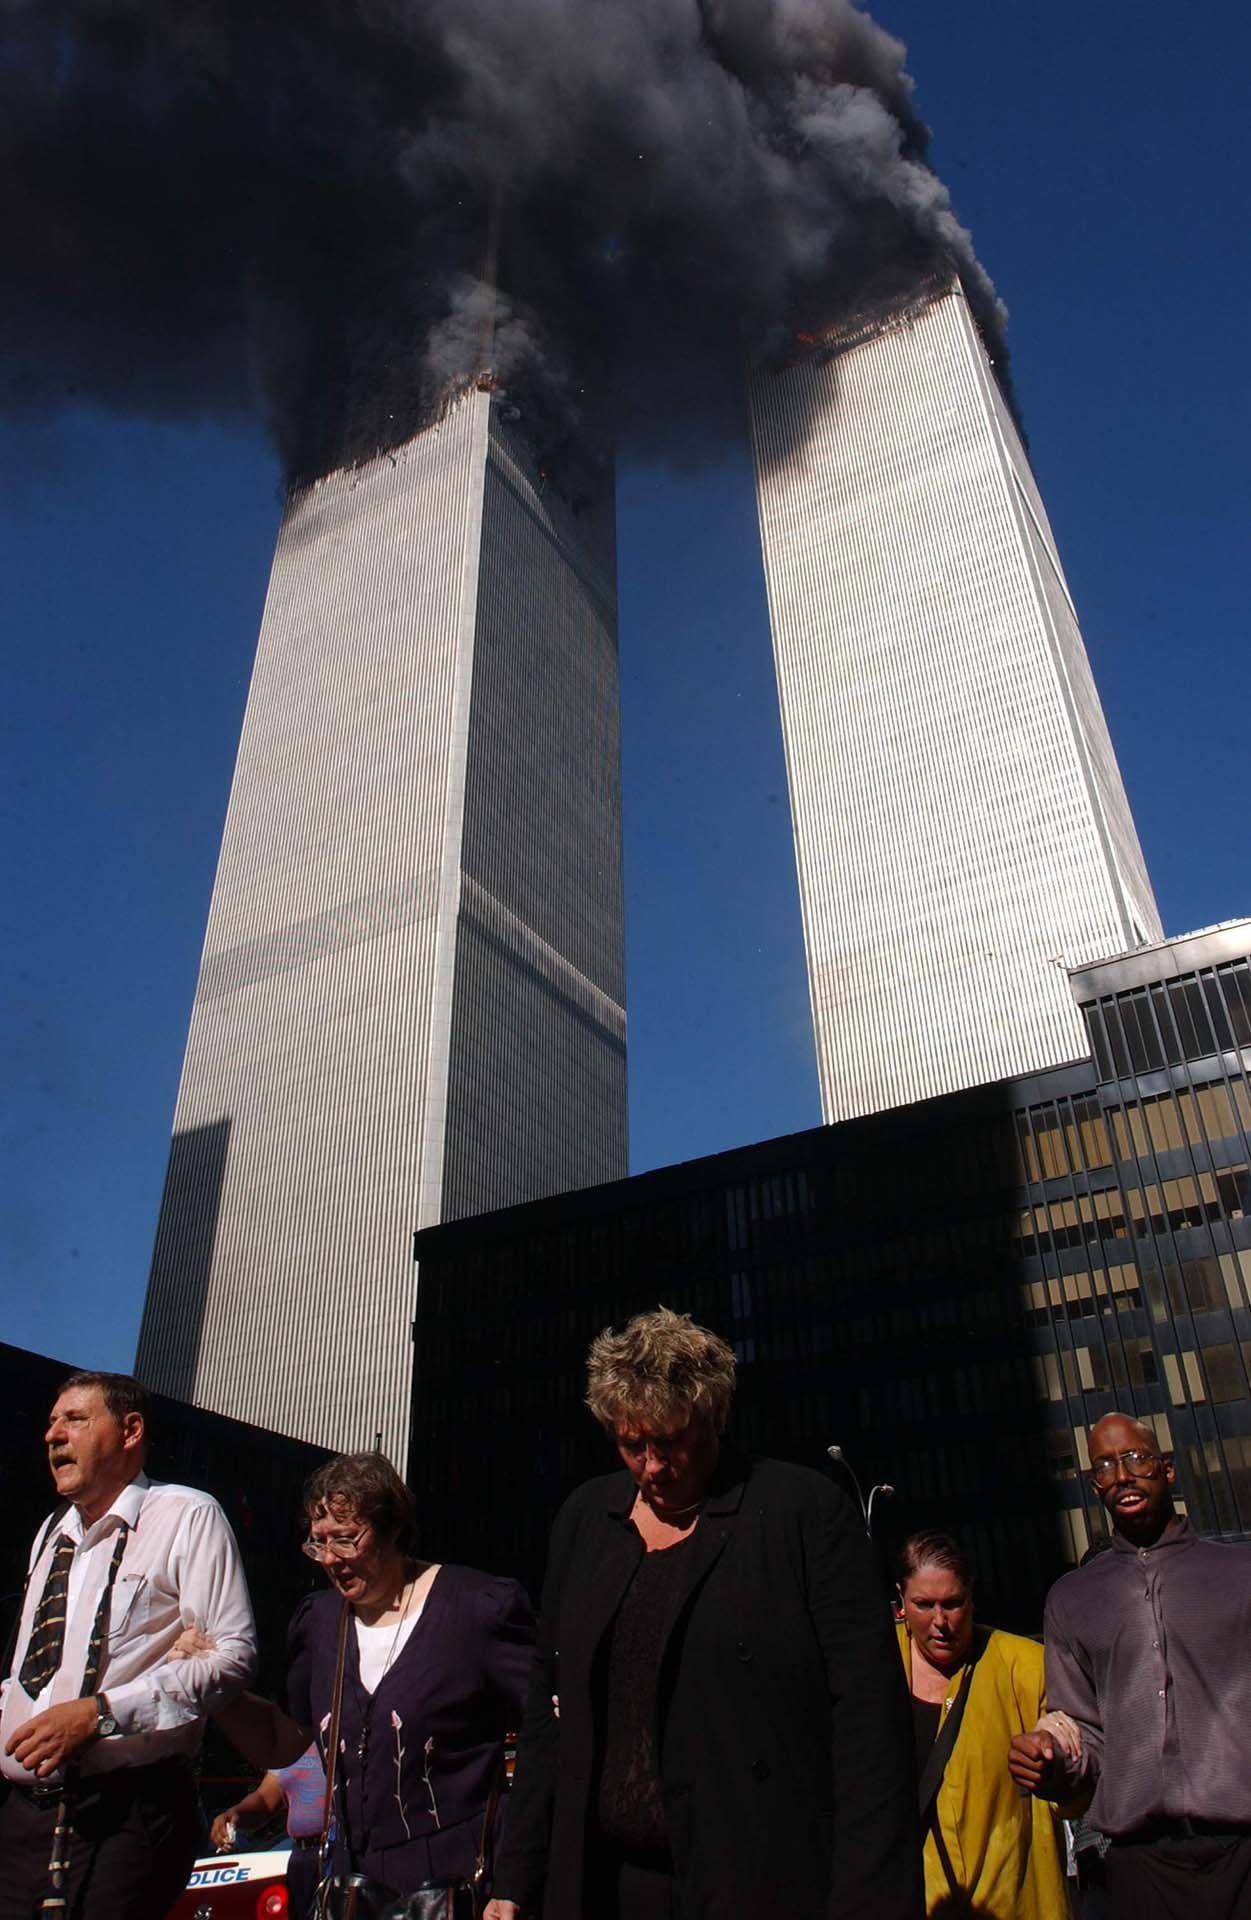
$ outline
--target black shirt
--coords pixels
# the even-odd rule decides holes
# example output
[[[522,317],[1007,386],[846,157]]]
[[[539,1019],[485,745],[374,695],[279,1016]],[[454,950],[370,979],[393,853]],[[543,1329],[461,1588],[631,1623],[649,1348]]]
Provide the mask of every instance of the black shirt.
[[[656,1749],[657,1688],[665,1627],[679,1562],[695,1530],[675,1546],[643,1554],[610,1629],[606,1644],[604,1737],[597,1806],[598,1823],[602,1836],[631,1853],[663,1853],[668,1847]]]
[[[916,1757],[918,1776],[922,1773],[938,1734],[943,1705],[941,1701],[931,1702],[918,1698],[914,1693],[911,1697]]]

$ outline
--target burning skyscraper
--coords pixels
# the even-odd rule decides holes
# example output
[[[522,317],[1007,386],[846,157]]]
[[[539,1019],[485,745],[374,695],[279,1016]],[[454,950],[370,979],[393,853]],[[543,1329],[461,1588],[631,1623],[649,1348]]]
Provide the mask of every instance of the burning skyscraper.
[[[750,390],[758,500],[792,810],[824,1119],[832,1122],[1048,1067],[1084,1054],[1085,1038],[1064,971],[1163,936],[1157,910],[1068,587],[1028,459],[960,284],[948,274],[923,280],[865,307],[815,340],[783,371],[759,371]]]
[[[434,1222],[626,1173],[625,1037],[614,536],[611,485],[575,510],[544,479],[513,409],[482,381],[402,447],[293,495],[277,543],[201,962],[137,1363],[153,1387],[328,1446],[382,1445],[402,1460],[407,1421],[413,1230]]]

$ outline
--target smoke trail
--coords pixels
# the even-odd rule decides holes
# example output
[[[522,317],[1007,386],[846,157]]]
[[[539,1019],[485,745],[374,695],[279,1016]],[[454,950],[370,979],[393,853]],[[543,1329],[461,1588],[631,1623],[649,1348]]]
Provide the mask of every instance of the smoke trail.
[[[4,407],[11,413],[43,414],[83,397],[117,409],[183,414],[265,407],[288,475],[305,478],[405,438],[446,385],[473,372],[485,303],[498,300],[493,365],[555,440],[594,428],[683,458],[721,432],[744,360],[823,320],[886,264],[944,258],[956,263],[992,343],[1002,314],[926,155],[899,44],[846,0],[177,0],[7,0],[7,49],[0,71],[0,211],[19,272],[0,320]],[[493,289],[480,284],[492,215],[500,234]]]

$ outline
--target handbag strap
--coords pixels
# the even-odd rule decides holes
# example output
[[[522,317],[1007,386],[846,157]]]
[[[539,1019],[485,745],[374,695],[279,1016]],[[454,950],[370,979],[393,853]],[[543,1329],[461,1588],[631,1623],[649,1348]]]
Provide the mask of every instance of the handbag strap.
[[[334,1797],[337,1781],[342,1701],[348,1633],[351,1620],[351,1605],[344,1601],[339,1620],[325,1771],[326,1780],[323,1818],[318,1850],[318,1879],[325,1876],[329,1854],[329,1837],[334,1818]]]
[[[469,1884],[473,1894],[476,1909],[487,1868],[487,1860],[506,1770],[506,1740],[500,1744],[493,1776],[493,1781],[485,1806],[479,1844]]]
[[[918,1807],[923,1828],[927,1825],[941,1787],[946,1768],[957,1740],[972,1684],[975,1666],[989,1638],[989,1633],[975,1627],[973,1640],[960,1687],[930,1752],[918,1783]]]

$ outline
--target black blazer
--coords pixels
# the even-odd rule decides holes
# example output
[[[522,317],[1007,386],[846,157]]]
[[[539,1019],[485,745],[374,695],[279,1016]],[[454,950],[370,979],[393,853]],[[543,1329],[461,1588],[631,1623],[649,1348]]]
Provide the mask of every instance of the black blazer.
[[[911,1720],[889,1612],[859,1515],[834,1484],[813,1471],[768,1460],[749,1461],[726,1450],[683,1565],[669,1615],[658,1693],[658,1750],[663,1798],[686,1920],[919,1920],[924,1911]],[[495,1892],[547,1920],[582,1920],[584,1872],[600,1732],[592,1674],[595,1657],[644,1549],[628,1517],[636,1489],[623,1471],[585,1484],[564,1504],[553,1531],[536,1652]]]

